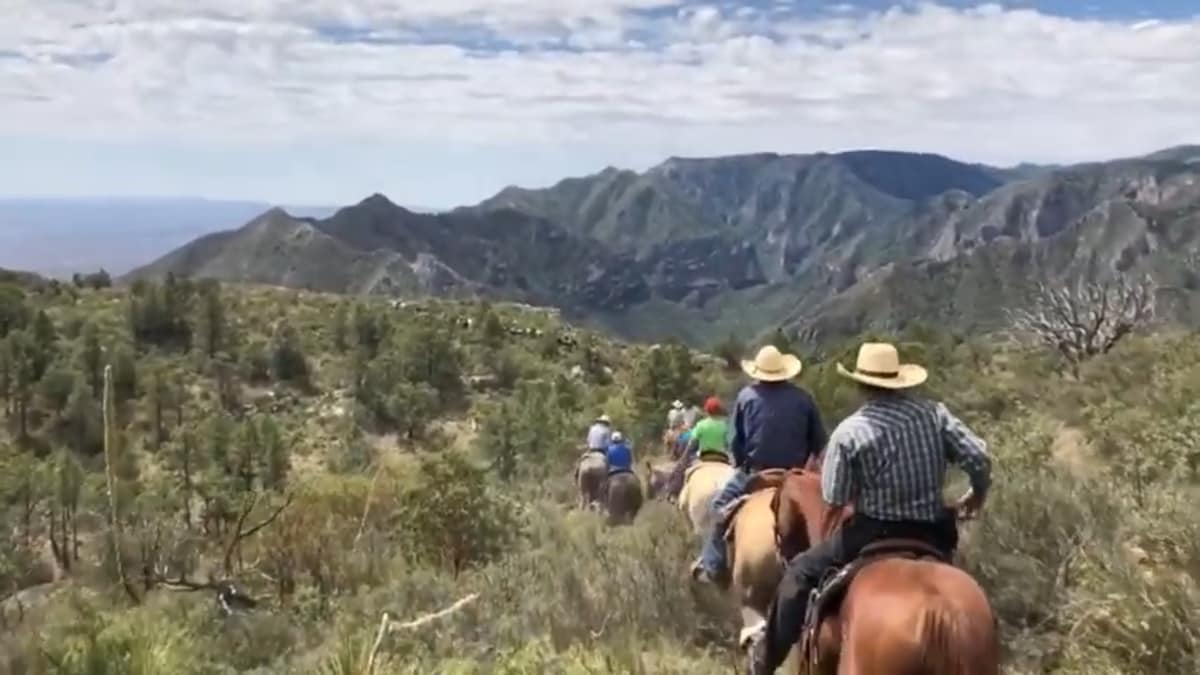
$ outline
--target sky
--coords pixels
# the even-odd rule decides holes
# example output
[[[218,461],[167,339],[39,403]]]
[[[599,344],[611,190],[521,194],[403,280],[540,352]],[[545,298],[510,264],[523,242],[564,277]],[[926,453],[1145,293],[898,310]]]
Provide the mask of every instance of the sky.
[[[1086,161],[1139,154],[1200,139],[1200,0],[1033,0],[1002,3],[770,0],[18,0],[0,2],[0,196],[141,195],[254,199],[293,204],[345,204],[379,191],[401,203],[435,207],[474,203],[508,185],[540,186],[612,166],[642,170],[672,156],[704,156],[750,152],[810,152],[868,148],[937,152],[959,159],[997,164]]]

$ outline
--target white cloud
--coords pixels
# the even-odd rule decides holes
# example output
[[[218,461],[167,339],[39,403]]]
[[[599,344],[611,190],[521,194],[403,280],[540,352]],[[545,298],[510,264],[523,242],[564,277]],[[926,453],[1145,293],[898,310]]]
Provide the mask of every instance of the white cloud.
[[[933,150],[992,161],[1049,160],[1101,157],[1200,139],[1200,21],[1109,22],[1069,19],[993,5],[959,11],[932,5],[865,15],[848,7],[814,17],[668,0],[195,0],[189,4],[173,0],[0,0],[0,134],[89,139],[185,138],[221,142],[443,138],[464,145],[567,145],[623,146],[630,161],[650,161],[656,153],[703,154],[770,149],[789,151],[869,146]]]

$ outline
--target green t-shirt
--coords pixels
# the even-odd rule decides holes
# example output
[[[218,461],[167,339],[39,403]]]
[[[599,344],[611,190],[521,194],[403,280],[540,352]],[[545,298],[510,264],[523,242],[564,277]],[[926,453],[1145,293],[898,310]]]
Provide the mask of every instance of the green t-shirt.
[[[697,440],[699,452],[711,451],[726,452],[727,423],[725,418],[715,417],[706,417],[697,423],[692,431],[692,439]]]

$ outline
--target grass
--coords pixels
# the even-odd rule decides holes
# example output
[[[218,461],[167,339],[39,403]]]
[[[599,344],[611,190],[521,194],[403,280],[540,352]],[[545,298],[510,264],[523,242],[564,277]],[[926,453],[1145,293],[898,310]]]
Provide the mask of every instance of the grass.
[[[557,388],[549,401],[508,389],[471,391],[464,406],[439,420],[442,431],[412,442],[367,429],[374,456],[366,465],[329,470],[346,451],[345,426],[357,423],[348,400],[348,357],[335,349],[328,321],[341,299],[301,292],[269,289],[226,289],[242,340],[266,336],[283,316],[296,326],[315,374],[311,393],[296,392],[276,383],[265,388],[286,396],[260,400],[254,414],[270,411],[294,448],[290,488],[297,498],[274,524],[244,543],[234,577],[262,603],[250,614],[222,617],[211,593],[155,589],[135,606],[116,589],[103,556],[103,492],[97,473],[88,474],[81,504],[88,543],[78,566],[20,618],[8,602],[0,629],[0,674],[283,673],[362,675],[383,610],[407,620],[442,608],[473,592],[479,600],[417,631],[393,632],[383,643],[376,673],[729,673],[740,660],[733,647],[737,617],[728,598],[688,583],[685,570],[700,547],[677,510],[650,502],[632,527],[607,528],[598,516],[571,510],[570,465],[587,418],[601,406],[624,421],[640,413],[629,389],[644,351],[599,339],[593,345],[614,376],[579,382],[572,399]],[[1001,620],[1008,674],[1127,675],[1200,672],[1200,507],[1197,500],[1200,346],[1191,334],[1170,333],[1131,338],[1072,378],[1061,375],[1052,357],[1011,344],[959,340],[929,332],[899,336],[904,356],[932,366],[931,393],[945,400],[989,441],[996,463],[995,489],[981,519],[964,527],[961,562],[984,586]],[[157,525],[179,558],[211,569],[219,548],[203,536],[180,537],[177,513],[149,510],[128,524],[130,563]],[[517,402],[513,441],[522,453],[515,476],[502,481],[468,419],[488,427],[498,400]],[[854,391],[833,373],[834,360],[850,361],[853,344],[823,360],[807,359],[802,383],[815,393],[830,427],[854,406]],[[580,359],[577,351],[549,349],[543,335],[505,337],[521,366],[519,381],[562,376]],[[44,299],[59,326],[85,316],[100,321],[110,337],[122,335],[122,304],[108,293],[88,293],[77,299]],[[145,409],[131,408],[131,447],[139,448],[141,505],[157,490],[171,493],[163,457],[144,450]],[[160,354],[193,390],[188,414],[201,420],[216,408],[211,376],[189,355]],[[493,355],[467,334],[461,337],[467,373],[486,372]],[[503,306],[496,308],[506,322],[532,322],[554,334],[569,332],[553,320]],[[429,303],[430,310],[451,317],[472,316],[479,308],[471,303]],[[701,378],[711,388],[733,389],[731,375],[707,366]],[[4,522],[18,522],[20,499],[6,482]],[[30,559],[7,557],[17,579]],[[424,320],[399,311],[398,322]],[[651,447],[652,439],[637,439],[636,449]]]

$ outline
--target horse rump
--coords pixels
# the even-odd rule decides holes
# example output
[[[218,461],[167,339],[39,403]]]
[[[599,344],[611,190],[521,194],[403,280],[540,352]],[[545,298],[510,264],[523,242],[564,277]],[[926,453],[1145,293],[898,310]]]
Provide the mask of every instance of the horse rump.
[[[633,522],[643,503],[643,495],[641,483],[635,472],[623,471],[608,476],[606,502],[609,524],[628,524]]]

